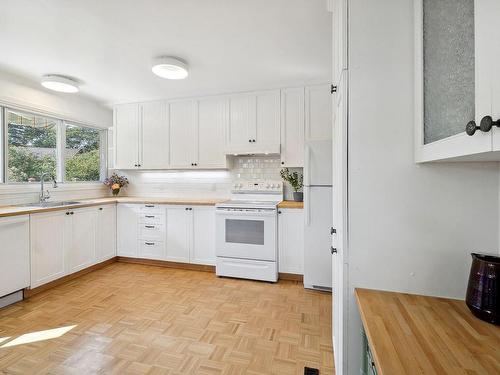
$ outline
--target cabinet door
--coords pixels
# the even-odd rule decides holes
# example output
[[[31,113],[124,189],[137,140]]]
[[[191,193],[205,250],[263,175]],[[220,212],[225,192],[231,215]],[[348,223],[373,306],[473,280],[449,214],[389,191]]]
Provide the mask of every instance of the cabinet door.
[[[190,262],[196,264],[215,265],[215,207],[193,207],[193,239],[190,257]]]
[[[193,100],[183,100],[169,103],[170,112],[169,116],[170,120],[170,164],[171,168],[191,168],[196,161],[196,127],[197,123],[196,112],[197,102]]]
[[[268,146],[279,145],[280,141],[280,90],[274,90],[272,91],[268,91],[256,93],[256,121],[255,136],[251,137],[256,140],[254,146],[258,147],[260,151],[265,151],[265,147]]]
[[[167,227],[167,235],[166,260],[177,262],[182,262],[189,263],[190,246],[192,229],[191,221],[192,223],[192,212],[188,207],[180,206],[168,206],[166,211],[167,215],[166,221]]]
[[[279,272],[298,274],[303,274],[304,250],[304,215],[302,209],[280,209],[278,218],[279,222]]]
[[[332,140],[332,100],[330,90],[330,85],[326,84],[327,85],[318,85],[307,87],[305,89],[305,140],[308,142],[313,141]]]
[[[94,207],[72,210],[69,219],[71,222],[71,228],[70,233],[71,237],[67,247],[68,263],[69,266],[68,271],[69,274],[73,273],[90,266],[96,262],[96,246],[97,212]]]
[[[34,288],[64,276],[66,273],[66,257],[65,244],[66,238],[65,229],[68,218],[64,211],[58,211],[56,212],[35,214],[30,216],[30,241],[31,263],[31,288]]]
[[[114,108],[114,123],[115,145],[115,169],[132,169],[137,168],[139,161],[139,151],[138,147],[139,143],[139,124],[140,120],[139,115],[139,104],[126,104],[122,105],[119,105]]]
[[[224,98],[210,98],[208,99],[202,99],[198,101],[198,133],[196,138],[198,153],[197,161],[198,167],[207,168],[226,168],[225,143],[225,131],[228,122],[229,110],[228,100]]]
[[[129,204],[117,204],[117,255],[125,257],[137,257],[138,251],[138,220],[139,214],[137,205]]]
[[[96,247],[96,253],[97,261],[100,262],[110,259],[116,256],[116,205],[105,205],[97,209],[97,224]]]
[[[253,141],[256,137],[256,95],[244,94],[230,96],[230,106],[229,123],[227,137],[227,147],[229,151],[242,152],[249,150],[253,150]]]
[[[166,169],[169,165],[169,154],[168,125],[166,105],[163,101],[144,103],[140,105],[141,126],[140,131],[141,136],[140,143],[140,167],[144,169]]]
[[[304,167],[304,87],[299,88],[289,88],[281,90],[281,165],[285,167]]]
[[[17,291],[30,286],[30,253],[29,238],[30,234],[29,221],[29,216],[25,215],[23,216],[8,217],[0,219],[0,254],[0,297]]]
[[[334,85],[338,85],[340,83],[342,71],[348,69],[347,58],[347,0],[333,0],[332,23],[332,48],[333,54],[332,58],[333,68],[333,81]]]

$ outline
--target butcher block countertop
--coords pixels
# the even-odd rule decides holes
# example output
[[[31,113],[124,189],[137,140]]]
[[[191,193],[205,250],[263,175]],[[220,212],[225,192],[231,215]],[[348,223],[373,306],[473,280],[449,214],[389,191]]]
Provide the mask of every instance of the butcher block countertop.
[[[500,374],[500,327],[482,321],[473,316],[464,301],[458,300],[364,289],[356,289],[355,293],[360,313],[378,374],[383,375],[423,374],[428,375],[469,375],[482,374],[487,375]]]
[[[304,203],[302,202],[298,202],[286,200],[284,200],[278,204],[278,208],[287,209],[303,209],[304,207]]]
[[[0,217],[4,217],[31,214],[56,211],[72,209],[118,203],[156,204],[187,205],[198,205],[211,206],[224,201],[224,200],[195,199],[175,198],[158,198],[136,197],[109,197],[107,198],[83,199],[82,200],[74,199],[79,203],[70,205],[46,207],[28,206],[13,205],[11,206],[0,206]],[[67,199],[72,202],[73,199]]]

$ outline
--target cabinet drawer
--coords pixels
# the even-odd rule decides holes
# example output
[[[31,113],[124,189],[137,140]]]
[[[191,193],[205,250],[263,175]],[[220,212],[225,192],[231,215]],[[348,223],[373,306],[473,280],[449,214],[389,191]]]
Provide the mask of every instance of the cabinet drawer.
[[[139,216],[139,223],[142,224],[162,224],[162,226],[165,222],[165,215],[162,213],[153,213],[147,212],[145,213],[140,213]]]
[[[164,241],[165,239],[165,230],[163,225],[155,224],[139,224],[139,238],[142,240],[147,240]]]
[[[141,240],[139,243],[139,257],[149,259],[163,259],[165,251],[165,243],[160,241],[156,241]]]
[[[159,214],[164,213],[165,209],[165,208],[160,205],[156,204],[144,204],[139,206],[139,209],[141,213],[153,213]]]

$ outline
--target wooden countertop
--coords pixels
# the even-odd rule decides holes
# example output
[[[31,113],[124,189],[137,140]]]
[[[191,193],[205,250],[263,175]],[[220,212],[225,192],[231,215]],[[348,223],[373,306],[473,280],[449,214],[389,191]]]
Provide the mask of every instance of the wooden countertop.
[[[284,200],[278,204],[278,208],[289,209],[303,209],[304,207],[304,203],[302,202],[298,202],[294,201]]]
[[[464,301],[458,300],[364,289],[356,289],[355,293],[364,327],[379,375],[400,375],[411,374],[440,375],[447,374],[451,375],[500,374],[500,327],[482,321],[473,316]]]
[[[14,216],[39,213],[64,210],[103,205],[105,204],[124,203],[151,204],[191,205],[199,205],[210,206],[225,201],[223,200],[195,199],[175,198],[158,198],[136,197],[108,197],[106,198],[102,198],[75,200],[79,202],[78,204],[52,207],[21,206],[17,205],[7,206],[0,206],[0,217]],[[73,199],[67,199],[70,201]]]

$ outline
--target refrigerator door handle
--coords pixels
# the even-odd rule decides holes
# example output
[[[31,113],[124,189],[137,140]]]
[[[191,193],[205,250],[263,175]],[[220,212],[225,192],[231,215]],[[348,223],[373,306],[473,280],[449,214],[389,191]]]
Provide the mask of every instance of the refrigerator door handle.
[[[305,225],[308,226],[310,225],[310,206],[311,206],[309,201],[310,199],[310,187],[306,185],[304,187],[304,195],[305,215]]]
[[[309,170],[311,166],[310,164],[311,154],[311,147],[308,145],[306,145],[305,148],[305,154],[304,173],[304,184],[305,186],[309,186],[310,184],[310,172]]]

